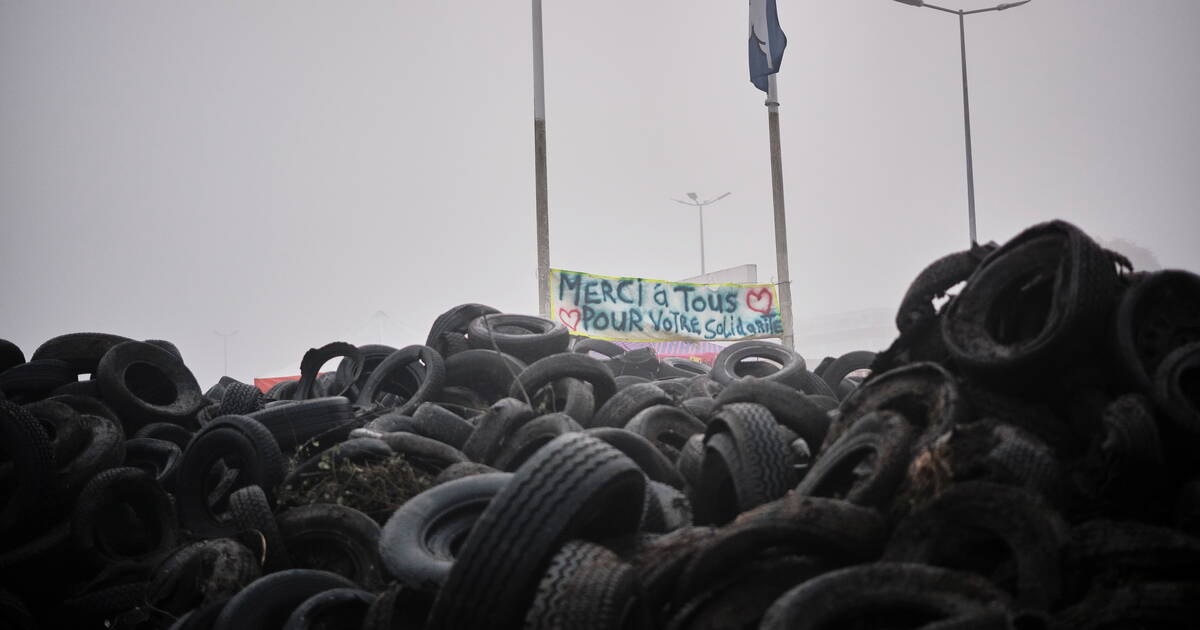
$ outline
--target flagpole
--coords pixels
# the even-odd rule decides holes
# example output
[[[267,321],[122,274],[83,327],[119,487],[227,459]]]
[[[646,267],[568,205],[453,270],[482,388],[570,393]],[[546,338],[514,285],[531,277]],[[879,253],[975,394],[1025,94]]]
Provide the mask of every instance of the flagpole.
[[[541,0],[532,0],[533,61],[534,81],[534,124],[536,220],[537,266],[539,302],[539,312],[542,317],[550,317],[549,292],[549,245],[547,176],[543,49],[542,26],[542,7]]]
[[[778,283],[780,310],[784,333],[781,339],[784,346],[794,350],[794,332],[792,326],[792,315],[790,277],[788,259],[787,236],[782,169],[777,90],[776,85],[776,72],[768,75],[768,96],[765,104],[768,110],[771,167]]]

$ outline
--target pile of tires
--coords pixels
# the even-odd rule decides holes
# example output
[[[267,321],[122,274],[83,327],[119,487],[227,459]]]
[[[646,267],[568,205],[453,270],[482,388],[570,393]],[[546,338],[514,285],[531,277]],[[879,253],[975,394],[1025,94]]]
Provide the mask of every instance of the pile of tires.
[[[335,342],[303,354],[300,379],[263,392],[227,377],[203,392],[171,343],[81,332],[48,340],[27,358],[18,347],[0,340],[0,626],[16,628],[232,629],[555,628],[1191,628],[1200,616],[1200,303],[1200,277],[1181,271],[1139,273],[1070,224],[1054,222],[1032,227],[1002,246],[982,246],[935,261],[914,280],[897,313],[898,337],[889,349],[826,358],[812,369],[802,356],[773,342],[749,341],[729,345],[710,367],[569,335],[558,323],[469,303],[438,316],[424,344],[398,348]]]

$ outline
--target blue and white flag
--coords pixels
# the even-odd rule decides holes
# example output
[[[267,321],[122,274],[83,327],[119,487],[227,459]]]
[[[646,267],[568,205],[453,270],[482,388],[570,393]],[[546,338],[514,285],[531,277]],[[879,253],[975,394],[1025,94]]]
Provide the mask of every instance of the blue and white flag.
[[[750,22],[749,45],[749,60],[750,80],[756,87],[764,92],[768,92],[768,76],[779,71],[787,39],[778,22],[775,0],[749,0]]]

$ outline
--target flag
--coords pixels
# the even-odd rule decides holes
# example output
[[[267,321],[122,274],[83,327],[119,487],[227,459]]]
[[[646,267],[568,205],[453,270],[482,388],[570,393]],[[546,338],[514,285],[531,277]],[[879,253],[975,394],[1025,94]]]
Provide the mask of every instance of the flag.
[[[778,22],[775,0],[749,0],[750,20],[750,31],[748,40],[750,80],[755,86],[764,92],[768,92],[768,76],[779,71],[787,39]]]

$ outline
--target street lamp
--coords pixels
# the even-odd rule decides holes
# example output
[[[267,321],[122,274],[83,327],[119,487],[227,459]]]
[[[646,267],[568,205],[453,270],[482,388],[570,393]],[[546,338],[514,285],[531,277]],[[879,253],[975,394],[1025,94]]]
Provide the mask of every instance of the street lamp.
[[[218,330],[213,330],[214,334],[221,336],[223,341],[223,370],[224,368],[223,376],[228,376],[228,339],[239,332],[235,330],[229,332],[222,332]]]
[[[1002,3],[994,7],[971,10],[954,10],[926,3],[922,0],[894,0],[900,3],[916,7],[924,7],[957,15],[960,28],[960,45],[964,118],[966,165],[969,211],[969,233],[972,247],[977,244],[976,229],[973,172],[973,161],[969,109],[967,73],[965,50],[965,39],[964,16],[979,13],[1005,10],[1026,4],[1032,0]]]
[[[701,202],[696,192],[689,192],[685,194],[691,201],[686,201],[678,199],[672,199],[681,204],[697,207],[699,214],[700,240],[701,274],[706,273],[705,265],[704,244],[703,217],[703,207],[714,203],[730,195],[729,191],[712,198]]]

